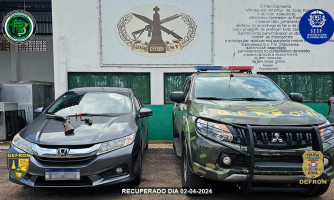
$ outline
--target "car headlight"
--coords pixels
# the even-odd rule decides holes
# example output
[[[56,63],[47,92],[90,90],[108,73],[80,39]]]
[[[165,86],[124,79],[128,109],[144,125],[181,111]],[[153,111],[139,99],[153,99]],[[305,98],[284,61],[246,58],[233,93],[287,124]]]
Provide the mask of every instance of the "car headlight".
[[[97,151],[97,155],[100,155],[108,152],[113,151],[120,148],[127,146],[133,143],[135,138],[135,132],[134,134],[114,140],[102,143],[101,148],[100,146],[98,153]]]
[[[322,142],[331,143],[333,143],[334,141],[334,130],[333,126],[329,126],[329,127],[321,129],[320,130],[320,131]],[[323,124],[319,125],[319,127],[326,126],[324,125],[329,125],[330,123],[327,119],[327,122]]]
[[[13,145],[18,148],[27,153],[32,153],[32,143],[22,138],[19,133],[15,135],[12,141],[12,145]]]
[[[233,140],[233,136],[231,132],[227,127],[226,125],[220,123],[216,123],[212,122],[199,118],[196,122],[196,128],[197,132],[215,141],[222,142],[222,141],[226,141],[230,142]]]

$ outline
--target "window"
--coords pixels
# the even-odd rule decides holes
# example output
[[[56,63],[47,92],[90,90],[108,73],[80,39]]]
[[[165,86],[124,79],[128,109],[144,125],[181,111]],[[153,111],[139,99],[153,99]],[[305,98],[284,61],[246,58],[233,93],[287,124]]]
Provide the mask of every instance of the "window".
[[[333,84],[334,82],[334,73],[260,73],[270,78],[274,81],[289,95],[289,93],[294,92],[301,93],[304,97],[304,103],[323,103],[327,102],[329,98],[334,92]]]
[[[242,77],[234,76],[233,78],[227,77],[197,77],[195,80],[195,94],[196,98],[212,98],[223,99],[256,98],[278,100],[282,100],[286,99],[286,98],[282,91],[271,81],[266,78],[254,77]]]
[[[178,91],[180,91],[184,88],[182,88],[186,80],[192,73],[165,73],[164,76],[164,103],[166,104],[170,104],[174,103],[170,100],[170,96],[171,92]]]
[[[92,92],[84,93],[68,92],[63,95],[52,105],[48,111],[48,113],[53,114],[65,116],[63,115],[72,115],[80,113],[99,114],[119,114],[130,113],[132,109],[132,105],[129,93],[125,94],[118,93],[104,92]]]
[[[70,89],[82,87],[121,87],[130,88],[136,92],[144,104],[150,104],[150,73],[68,73],[68,88]]]

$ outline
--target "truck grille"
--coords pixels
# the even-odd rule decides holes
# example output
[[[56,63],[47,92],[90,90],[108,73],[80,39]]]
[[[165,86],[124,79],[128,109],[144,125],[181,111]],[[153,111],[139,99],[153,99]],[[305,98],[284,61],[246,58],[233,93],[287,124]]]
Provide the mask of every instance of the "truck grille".
[[[307,131],[298,131],[298,127],[293,131],[274,131],[276,130],[269,131],[253,130],[252,135],[254,139],[254,148],[279,149],[287,149],[300,148],[307,147],[312,145],[312,133]],[[245,145],[247,144],[247,130],[239,128],[232,128],[232,132],[234,136],[233,142],[238,143]]]

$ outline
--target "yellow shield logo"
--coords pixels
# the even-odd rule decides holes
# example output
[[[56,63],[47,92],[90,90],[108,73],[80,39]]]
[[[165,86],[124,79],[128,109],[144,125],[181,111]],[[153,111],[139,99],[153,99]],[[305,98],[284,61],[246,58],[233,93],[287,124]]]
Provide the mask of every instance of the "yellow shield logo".
[[[321,176],[324,170],[323,158],[323,154],[319,151],[306,151],[303,155],[303,164],[302,168],[305,175],[308,177],[313,178],[311,179],[317,178]]]
[[[31,154],[19,153],[13,153],[15,154],[9,153],[8,155],[7,153],[8,162],[7,160],[9,172],[17,179],[19,180],[27,173],[29,165],[30,155]]]

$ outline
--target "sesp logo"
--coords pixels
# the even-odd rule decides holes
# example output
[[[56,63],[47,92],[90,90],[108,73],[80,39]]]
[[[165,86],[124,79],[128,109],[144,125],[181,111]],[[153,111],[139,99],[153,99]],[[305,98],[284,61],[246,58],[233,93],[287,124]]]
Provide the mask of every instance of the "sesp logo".
[[[9,41],[15,44],[20,44],[25,43],[32,39],[34,36],[36,32],[36,23],[34,18],[29,12],[22,10],[16,10],[9,12],[4,18],[2,24],[2,31],[5,38]]]
[[[299,23],[299,29],[300,33],[304,40],[311,44],[315,44],[317,45],[322,44],[326,42],[332,37],[334,30],[334,22],[332,17],[326,11],[319,9],[314,9],[305,13],[302,17]]]

